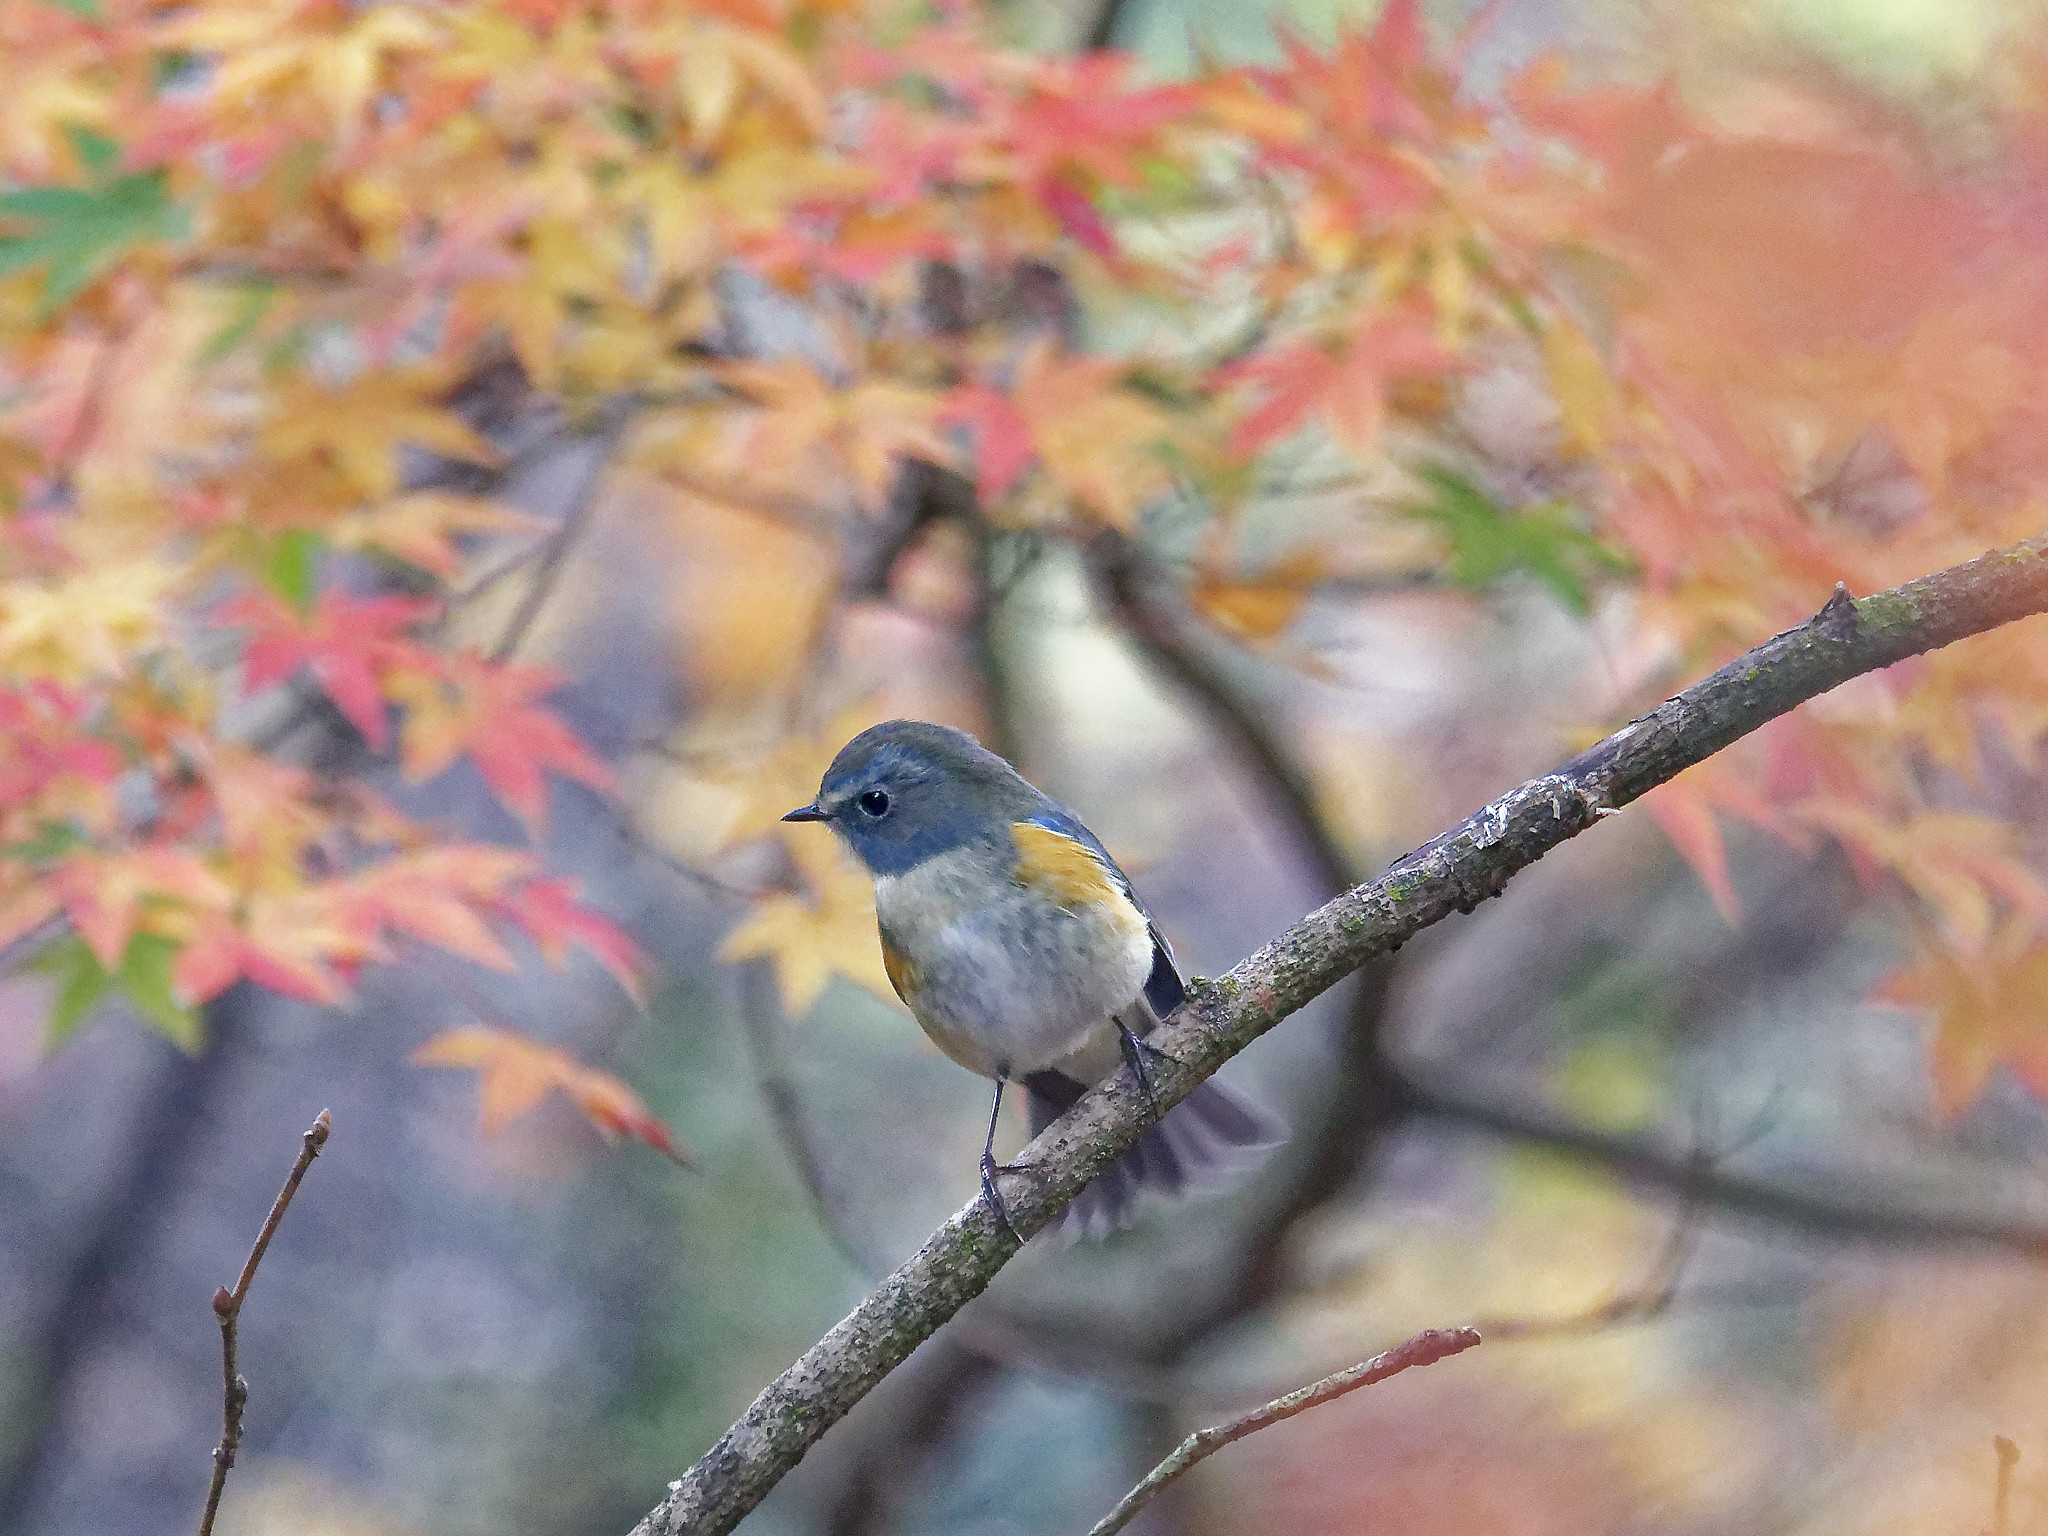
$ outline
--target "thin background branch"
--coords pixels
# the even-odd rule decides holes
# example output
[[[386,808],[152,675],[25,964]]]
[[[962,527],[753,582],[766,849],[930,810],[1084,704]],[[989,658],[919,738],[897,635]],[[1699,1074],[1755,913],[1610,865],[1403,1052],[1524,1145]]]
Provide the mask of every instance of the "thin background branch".
[[[232,1290],[226,1287],[217,1288],[211,1303],[221,1331],[223,1366],[223,1431],[212,1455],[213,1470],[198,1530],[199,1536],[211,1536],[229,1470],[234,1466],[241,1440],[249,1387],[237,1369],[238,1319],[260,1263],[306,1173],[327,1142],[332,1128],[331,1112],[323,1108],[301,1138],[300,1151],[251,1248]]]
[[[1889,1189],[1833,1189],[1714,1167],[1701,1171],[1688,1155],[1650,1137],[1598,1129],[1543,1106],[1517,1103],[1405,1068],[1391,1068],[1397,1098],[1410,1112],[1483,1133],[1570,1154],[1644,1184],[1694,1192],[1717,1208],[1814,1233],[1855,1240],[1946,1248],[1962,1245],[1990,1247],[2048,1259],[2048,1225],[2017,1214],[1948,1211],[1900,1206]]]
[[[1411,1369],[1443,1360],[1480,1344],[1483,1336],[1471,1327],[1459,1327],[1442,1330],[1426,1330],[1402,1344],[1267,1403],[1235,1419],[1193,1432],[1090,1530],[1089,1536],[1109,1536],[1123,1529],[1162,1489],[1223,1447],[1314,1408]]]
[[[488,654],[491,661],[501,663],[510,659],[522,646],[557,587],[565,562],[589,525],[615,454],[637,411],[637,403],[628,397],[608,402],[606,412],[586,447],[590,457],[563,519],[539,552],[537,565],[514,610]]]

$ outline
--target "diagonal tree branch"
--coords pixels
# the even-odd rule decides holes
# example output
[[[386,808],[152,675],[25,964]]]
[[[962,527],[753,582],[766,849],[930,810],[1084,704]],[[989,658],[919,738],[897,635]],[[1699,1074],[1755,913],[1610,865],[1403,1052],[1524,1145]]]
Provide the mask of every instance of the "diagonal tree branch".
[[[1151,1038],[1161,1051],[1148,1096],[1125,1069],[1096,1088],[1030,1145],[1003,1192],[1015,1230],[1027,1236],[1047,1226],[1086,1183],[1133,1143],[1147,1124],[1237,1052],[1361,965],[1455,912],[1468,912],[1551,849],[1768,721],[1856,676],[2048,608],[2048,537],[2041,537],[1858,600],[1840,587],[1813,619],[1760,645],[1548,774],[1504,794],[1378,877],[1333,899],[1215,981],[1192,984],[1188,1004]],[[728,1532],[871,1387],[987,1286],[1020,1244],[978,1200],[958,1212],[905,1263],[769,1386],[638,1525],[635,1536]]]

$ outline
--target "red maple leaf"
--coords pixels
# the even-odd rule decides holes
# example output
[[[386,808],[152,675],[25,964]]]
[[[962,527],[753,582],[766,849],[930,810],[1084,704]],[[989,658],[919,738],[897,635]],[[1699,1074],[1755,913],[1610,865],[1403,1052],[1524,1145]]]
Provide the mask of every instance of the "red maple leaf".
[[[349,995],[341,976],[307,954],[293,954],[259,940],[226,918],[205,927],[180,949],[171,969],[172,988],[181,999],[203,1005],[245,977],[262,987],[332,1009]]]
[[[346,928],[361,935],[366,944],[377,945],[385,932],[404,933],[492,970],[513,971],[516,962],[486,921],[495,912],[500,893],[533,867],[528,856],[496,848],[461,845],[420,850],[355,875],[337,897],[337,913]]]
[[[1250,384],[1263,398],[1238,421],[1228,439],[1228,450],[1237,457],[1248,457],[1319,416],[1342,443],[1361,453],[1369,451],[1378,436],[1389,388],[1401,380],[1441,376],[1457,365],[1457,357],[1440,342],[1433,327],[1421,314],[1405,312],[1384,315],[1363,326],[1351,339],[1334,347],[1312,338],[1231,365],[1217,376],[1221,386]]]
[[[976,493],[984,505],[994,502],[1011,489],[1032,464],[1035,454],[1030,424],[1009,395],[986,384],[966,384],[953,390],[941,415],[946,422],[969,429],[975,437]]]
[[[436,605],[426,600],[389,596],[361,598],[333,590],[322,591],[310,613],[300,613],[271,593],[253,593],[225,604],[216,615],[224,622],[250,630],[244,662],[244,682],[253,692],[282,683],[304,667],[353,726],[379,751],[388,745],[390,732],[382,680],[388,669],[412,656],[415,648],[403,639],[404,632],[434,612]]]
[[[638,946],[621,927],[583,903],[576,883],[565,878],[531,880],[503,899],[502,907],[507,916],[527,932],[550,965],[561,966],[571,945],[589,952],[635,1001],[645,1001],[641,981],[646,962]]]
[[[0,811],[30,804],[57,780],[76,779],[101,785],[113,783],[123,767],[121,754],[108,742],[91,733],[90,701],[84,695],[43,679],[23,686],[0,687]]]
[[[1200,92],[1190,85],[1130,86],[1126,83],[1137,65],[1132,55],[1099,52],[1063,60],[1048,60],[1035,77],[1032,89],[1014,110],[1008,128],[1028,181],[1077,170],[1089,179],[1128,185],[1138,182],[1144,165],[1140,155],[1166,127],[1188,116],[1201,100]]]

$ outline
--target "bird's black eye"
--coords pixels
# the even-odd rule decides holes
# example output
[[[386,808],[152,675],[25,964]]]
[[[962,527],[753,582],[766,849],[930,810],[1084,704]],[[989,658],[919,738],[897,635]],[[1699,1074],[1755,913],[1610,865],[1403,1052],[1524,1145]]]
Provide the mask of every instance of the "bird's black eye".
[[[870,789],[859,796],[856,802],[862,812],[870,818],[879,819],[887,813],[891,804],[890,796],[882,789]]]

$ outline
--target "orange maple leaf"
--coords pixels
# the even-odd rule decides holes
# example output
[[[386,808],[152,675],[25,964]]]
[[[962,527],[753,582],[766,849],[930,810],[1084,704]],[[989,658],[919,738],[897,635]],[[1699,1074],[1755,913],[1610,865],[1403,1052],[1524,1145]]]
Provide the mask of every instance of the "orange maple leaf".
[[[1999,927],[2001,910],[2030,923],[2048,922],[2048,887],[2018,856],[2020,830],[2011,822],[1970,812],[1918,809],[1903,812],[1841,799],[1819,799],[1796,807],[1795,817],[1836,837],[1863,880],[1888,875],[1921,901],[1938,918],[1950,941],[1965,947],[1987,944]]]
[[[344,387],[330,390],[309,375],[294,376],[277,388],[260,440],[269,473],[316,504],[349,507],[394,496],[400,491],[399,445],[412,444],[459,459],[487,464],[496,460],[495,450],[454,412],[438,402],[448,383],[437,372],[371,370]]]
[[[49,873],[48,880],[70,922],[104,969],[114,970],[146,914],[164,904],[200,912],[224,911],[233,897],[229,886],[216,871],[190,850],[167,846],[105,852],[83,851],[68,856]]]
[[[758,481],[766,469],[798,474],[815,473],[814,459],[822,454],[833,475],[849,477],[861,493],[863,506],[878,506],[884,499],[904,458],[917,457],[943,463],[953,456],[937,427],[942,397],[921,387],[880,377],[837,389],[812,367],[799,361],[730,363],[720,370],[723,381],[756,401],[760,409],[748,413],[732,440],[731,469]]]
[[[432,659],[432,671],[420,667],[393,678],[390,691],[408,707],[402,734],[402,756],[407,775],[419,782],[436,776],[465,756],[473,763],[495,796],[536,833],[545,823],[548,772],[556,773],[608,792],[614,784],[612,772],[556,713],[535,702],[559,687],[559,677],[544,668],[492,663],[469,652]]]
[[[947,403],[949,419],[976,430],[981,458],[976,477],[985,495],[999,495],[1014,484],[1034,457],[1048,479],[1083,509],[1111,527],[1126,531],[1134,527],[1139,509],[1171,483],[1162,453],[1175,437],[1175,421],[1164,408],[1127,385],[1128,364],[1115,359],[1065,355],[1043,342],[1033,345],[1018,365],[1014,385],[1006,394],[982,384],[956,390]]]
[[[1329,575],[1329,559],[1318,549],[1304,549],[1284,557],[1254,576],[1231,575],[1205,564],[1189,587],[1189,601],[1196,610],[1223,630],[1253,642],[1272,641],[1294,624],[1318,584]]]
[[[509,973],[516,968],[514,958],[490,927],[482,909],[506,884],[528,872],[530,860],[498,849],[456,847],[428,849],[375,866],[350,879],[337,893],[337,914],[369,944],[378,944],[385,931],[403,933],[485,967]],[[478,878],[463,878],[452,866],[464,859],[481,859],[491,867]]]
[[[473,1070],[479,1075],[481,1131],[488,1136],[537,1107],[550,1092],[561,1091],[607,1140],[623,1135],[635,1138],[685,1167],[693,1161],[689,1152],[634,1092],[615,1076],[585,1065],[565,1053],[507,1030],[474,1024],[441,1032],[418,1048],[411,1057],[415,1064]]]
[[[173,994],[180,1002],[206,1003],[242,978],[285,995],[325,1006],[338,1006],[350,996],[344,976],[375,952],[331,917],[320,894],[302,890],[281,896],[262,894],[249,897],[239,909],[204,912],[195,923],[180,924],[182,940],[172,967]]]
[[[1734,886],[1720,821],[1730,815],[1796,843],[1802,841],[1802,830],[1788,821],[1756,785],[1762,771],[1754,763],[1715,757],[1646,794],[1640,803],[1705,886],[1722,918],[1733,927],[1741,922],[1741,904]]]
[[[1933,1015],[1934,1032],[1929,1055],[1937,1110],[1944,1118],[1953,1118],[1977,1099],[1995,1068],[2003,1064],[2037,1097],[2048,1099],[2048,1023],[2043,1022],[2042,999],[2048,996],[2048,944],[2032,921],[2015,920],[2002,925],[1983,949],[1957,950],[1944,944],[1927,942],[1914,962],[1894,972],[1871,995],[1872,1002],[1925,1011]]]

